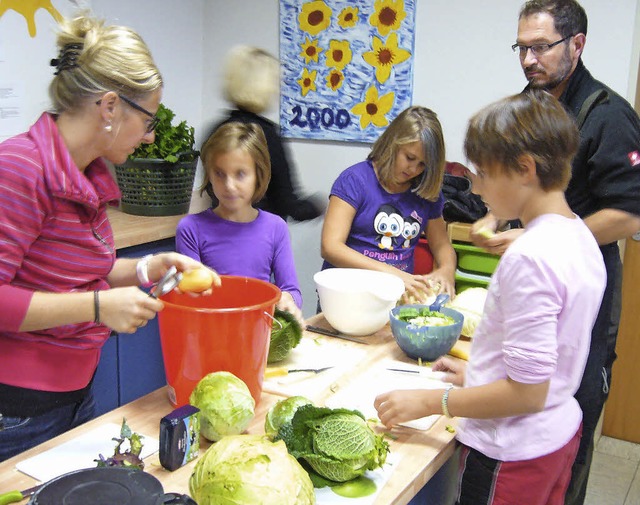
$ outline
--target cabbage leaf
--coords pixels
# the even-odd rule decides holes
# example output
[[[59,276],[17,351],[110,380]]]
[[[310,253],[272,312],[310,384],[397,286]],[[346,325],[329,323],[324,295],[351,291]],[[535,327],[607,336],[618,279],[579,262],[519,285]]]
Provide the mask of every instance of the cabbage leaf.
[[[298,345],[302,338],[303,330],[299,322],[291,313],[279,309],[275,309],[270,338],[270,343],[267,363],[273,363],[281,361],[287,357],[292,349]]]

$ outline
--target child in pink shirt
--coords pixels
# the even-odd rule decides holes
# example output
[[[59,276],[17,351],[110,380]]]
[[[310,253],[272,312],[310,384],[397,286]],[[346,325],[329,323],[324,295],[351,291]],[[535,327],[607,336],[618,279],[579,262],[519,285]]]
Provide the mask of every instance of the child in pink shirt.
[[[485,108],[471,118],[465,141],[466,155],[473,164],[473,189],[499,219],[520,219],[526,231],[507,249],[492,277],[482,319],[475,333],[468,365],[443,357],[432,368],[449,372],[448,379],[461,389],[414,391],[395,391],[379,395],[375,402],[381,421],[388,426],[435,413],[461,417],[456,438],[463,444],[458,504],[563,504],[581,432],[582,411],[573,396],[579,385],[589,349],[590,334],[602,298],[606,276],[601,254],[590,230],[570,209],[563,194],[570,177],[570,163],[578,145],[578,129],[556,98],[540,90],[508,97]]]

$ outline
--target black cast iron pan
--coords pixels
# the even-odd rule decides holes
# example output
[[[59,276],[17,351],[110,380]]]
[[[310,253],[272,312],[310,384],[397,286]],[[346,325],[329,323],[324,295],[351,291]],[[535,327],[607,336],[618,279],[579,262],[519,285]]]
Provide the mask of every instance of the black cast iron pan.
[[[29,505],[175,505],[197,505],[189,496],[172,493],[164,493],[162,485],[153,475],[142,471],[122,468],[114,468],[103,467],[78,470],[53,479],[42,486],[31,498]]]

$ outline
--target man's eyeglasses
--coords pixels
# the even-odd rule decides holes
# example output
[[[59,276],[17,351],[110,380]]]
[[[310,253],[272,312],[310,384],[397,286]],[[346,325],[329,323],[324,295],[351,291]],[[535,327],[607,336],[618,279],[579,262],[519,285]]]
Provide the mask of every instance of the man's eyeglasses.
[[[160,120],[157,115],[153,114],[147,110],[131,100],[120,94],[118,94],[118,97],[130,106],[140,112],[151,118],[148,122],[146,132],[151,133],[155,129],[158,124]]]
[[[571,38],[574,35],[569,35],[555,42],[551,43],[544,44],[524,45],[516,43],[511,46],[512,50],[517,53],[519,53],[519,57],[525,57],[529,49],[534,56],[539,56],[544,54],[557,45],[562,43]]]

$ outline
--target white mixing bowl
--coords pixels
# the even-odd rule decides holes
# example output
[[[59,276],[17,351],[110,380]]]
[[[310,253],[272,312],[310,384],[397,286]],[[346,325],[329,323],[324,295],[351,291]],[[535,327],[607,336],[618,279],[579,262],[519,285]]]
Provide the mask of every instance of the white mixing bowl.
[[[361,269],[339,268],[331,268],[319,272],[314,275],[314,279],[319,297],[322,311],[327,321],[337,330],[346,334],[360,336],[373,334],[383,327],[389,320],[389,312],[394,306],[405,290],[403,281],[397,276],[387,273]]]

